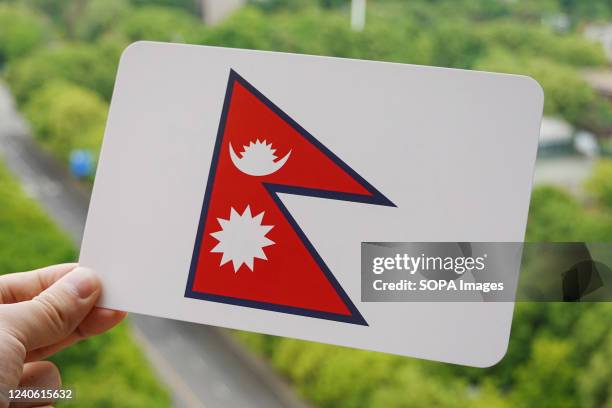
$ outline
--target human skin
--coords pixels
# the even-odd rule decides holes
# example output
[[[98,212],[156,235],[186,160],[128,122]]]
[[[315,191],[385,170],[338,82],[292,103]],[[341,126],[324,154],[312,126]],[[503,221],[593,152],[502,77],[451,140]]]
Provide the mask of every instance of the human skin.
[[[9,407],[8,390],[24,387],[33,387],[43,389],[58,389],[61,385],[60,372],[54,364],[44,359],[83,339],[100,334],[114,327],[127,315],[123,312],[95,307],[102,290],[100,281],[92,270],[73,264],[61,264],[30,271],[0,276],[0,408]],[[19,406],[49,406],[51,401],[29,405],[20,403]]]

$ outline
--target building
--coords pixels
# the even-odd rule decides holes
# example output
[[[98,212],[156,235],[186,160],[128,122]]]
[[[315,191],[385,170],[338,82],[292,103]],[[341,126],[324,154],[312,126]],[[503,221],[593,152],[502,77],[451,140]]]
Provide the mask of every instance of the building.
[[[609,62],[612,63],[612,23],[603,23],[599,24],[590,24],[585,27],[584,32],[584,36],[589,39],[600,42],[604,49],[606,55]]]
[[[202,17],[206,25],[214,25],[218,23],[231,13],[245,4],[247,0],[200,0],[200,8]]]
[[[601,69],[599,70],[586,70],[582,72],[582,76],[585,81],[598,93],[604,97],[612,101],[612,69]]]

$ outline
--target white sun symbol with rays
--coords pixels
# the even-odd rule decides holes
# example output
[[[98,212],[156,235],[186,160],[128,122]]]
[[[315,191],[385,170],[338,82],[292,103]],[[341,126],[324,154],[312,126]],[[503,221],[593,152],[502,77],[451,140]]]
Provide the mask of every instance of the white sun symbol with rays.
[[[244,145],[241,157],[235,152],[231,142],[229,145],[231,159],[234,165],[243,173],[253,176],[264,176],[274,173],[284,166],[291,154],[291,150],[283,157],[277,160],[277,156],[275,155],[276,149],[273,148],[272,143],[268,143],[265,139],[261,141],[257,138],[255,142],[251,141],[248,145]]]
[[[264,213],[263,211],[256,216],[252,216],[250,207],[248,205],[241,215],[232,207],[230,211],[230,215],[229,219],[217,218],[222,230],[209,234],[220,242],[210,251],[213,253],[222,253],[221,266],[231,261],[235,274],[244,263],[253,272],[254,258],[268,260],[262,248],[275,244],[265,236],[273,227],[273,225],[262,225]]]

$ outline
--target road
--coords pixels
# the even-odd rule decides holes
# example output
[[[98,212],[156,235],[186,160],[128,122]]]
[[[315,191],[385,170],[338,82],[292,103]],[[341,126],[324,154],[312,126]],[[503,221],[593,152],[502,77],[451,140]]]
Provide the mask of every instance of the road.
[[[564,156],[552,158],[538,158],[535,169],[534,180],[534,184],[550,184],[559,186],[567,189],[575,194],[579,194],[583,191],[584,181],[591,175],[594,159],[579,155],[573,155],[571,156]]]
[[[292,394],[287,385],[274,374],[261,360],[251,355],[229,338],[227,333],[218,328],[140,315],[131,315],[131,324],[136,337],[162,381],[166,383],[172,393],[174,405],[178,407],[198,407],[215,408],[252,407],[256,408],[299,407],[306,406]],[[14,107],[12,98],[6,87],[0,82],[0,151],[7,166],[21,182],[26,193],[38,200],[43,207],[70,236],[76,245],[80,245],[89,199],[89,189],[71,178],[64,169],[39,150],[28,135],[28,127]]]

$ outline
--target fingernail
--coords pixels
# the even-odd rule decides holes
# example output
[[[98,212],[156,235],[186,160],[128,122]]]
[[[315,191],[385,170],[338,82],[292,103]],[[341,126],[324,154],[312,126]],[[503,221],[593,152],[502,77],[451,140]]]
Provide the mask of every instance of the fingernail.
[[[64,282],[72,286],[80,298],[85,299],[92,295],[98,289],[98,280],[92,270],[82,267],[77,267],[63,278]]]

